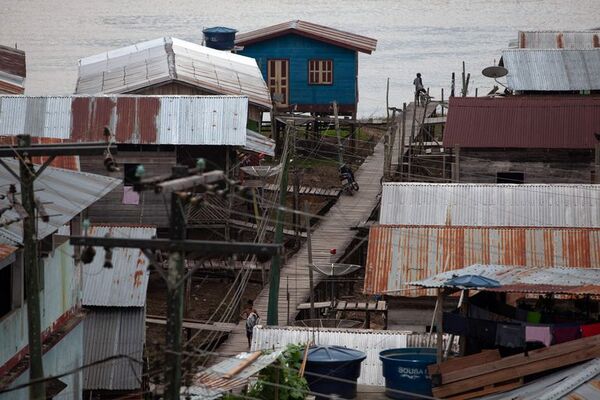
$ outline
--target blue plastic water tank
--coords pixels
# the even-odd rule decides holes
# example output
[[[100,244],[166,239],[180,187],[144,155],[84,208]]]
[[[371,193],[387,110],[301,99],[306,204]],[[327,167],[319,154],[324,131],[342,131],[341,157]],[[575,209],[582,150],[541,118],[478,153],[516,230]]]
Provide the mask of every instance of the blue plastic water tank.
[[[366,357],[365,353],[360,351],[339,346],[314,346],[309,349],[305,371],[305,376],[312,392],[330,396],[335,395],[343,399],[352,399],[356,398],[356,381],[360,375],[361,363]],[[316,396],[318,400],[330,398],[328,397]],[[329,379],[328,376],[338,379]]]
[[[230,50],[234,48],[235,37],[237,30],[231,28],[223,27],[213,27],[211,28],[207,28],[203,30],[205,41],[205,45],[208,47],[220,50]]]
[[[395,399],[410,400],[417,399],[417,397],[396,392],[392,390],[400,390],[406,392],[414,393],[419,395],[432,396],[432,389],[431,380],[427,368],[428,365],[436,363],[436,348],[399,348],[381,351],[379,357],[383,364],[383,375],[385,379],[386,391],[386,396]]]

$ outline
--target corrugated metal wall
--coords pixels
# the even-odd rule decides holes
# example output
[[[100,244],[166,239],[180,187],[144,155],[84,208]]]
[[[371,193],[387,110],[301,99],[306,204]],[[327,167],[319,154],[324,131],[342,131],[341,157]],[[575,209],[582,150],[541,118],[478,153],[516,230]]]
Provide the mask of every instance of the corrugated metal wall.
[[[529,184],[517,185],[495,184],[442,184],[420,183],[385,183],[383,187],[380,220],[381,225],[433,225],[478,226],[494,227],[505,226],[566,227],[600,227],[600,185],[572,184]]]
[[[463,268],[473,264],[491,264],[546,267],[569,267],[600,268],[600,229],[510,228],[419,226],[377,226],[370,229],[364,291],[369,294],[388,293],[392,295],[420,295],[429,293],[424,290],[416,290],[404,291],[406,282],[420,280],[448,270]]]
[[[383,331],[352,329],[331,329],[323,328],[319,329],[288,327],[275,327],[257,326],[254,331],[252,345],[252,350],[282,348],[289,344],[305,344],[311,341],[318,345],[332,345],[343,346],[364,352],[368,356],[361,365],[361,374],[358,380],[358,384],[384,386],[385,382],[382,373],[382,365],[379,359],[379,353],[384,350],[395,348],[420,347],[432,347],[437,342],[435,333],[430,337],[425,333],[414,333],[402,331]],[[443,342],[445,347],[450,336],[443,335]]]

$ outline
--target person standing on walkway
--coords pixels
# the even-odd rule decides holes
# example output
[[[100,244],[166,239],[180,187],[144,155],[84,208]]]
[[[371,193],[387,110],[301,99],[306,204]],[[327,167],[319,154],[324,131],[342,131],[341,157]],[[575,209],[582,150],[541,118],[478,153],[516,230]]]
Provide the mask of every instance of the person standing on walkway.
[[[241,318],[246,320],[245,324],[246,330],[246,334],[248,342],[248,346],[250,349],[252,340],[253,333],[253,329],[258,323],[260,319],[257,311],[253,305],[253,300],[248,300],[247,304],[244,310],[241,315]]]
[[[421,99],[421,94],[426,94],[426,91],[423,85],[422,79],[420,73],[417,73],[415,78],[413,82],[415,89],[416,105],[423,105]]]

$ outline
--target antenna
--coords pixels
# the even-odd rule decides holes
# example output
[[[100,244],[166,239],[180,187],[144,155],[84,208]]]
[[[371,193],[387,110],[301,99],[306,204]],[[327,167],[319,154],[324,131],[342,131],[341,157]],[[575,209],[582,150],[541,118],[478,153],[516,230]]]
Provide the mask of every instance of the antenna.
[[[483,69],[482,72],[483,75],[489,78],[497,79],[505,76],[508,74],[508,70],[505,68],[501,66],[491,66]]]
[[[507,75],[509,71],[504,67],[500,66],[494,66],[487,67],[482,70],[482,75],[489,78],[493,78],[495,82],[504,87],[505,88],[507,88],[507,86],[498,81],[498,79]],[[494,94],[497,90],[496,88],[496,90],[492,90],[488,95],[490,95]]]

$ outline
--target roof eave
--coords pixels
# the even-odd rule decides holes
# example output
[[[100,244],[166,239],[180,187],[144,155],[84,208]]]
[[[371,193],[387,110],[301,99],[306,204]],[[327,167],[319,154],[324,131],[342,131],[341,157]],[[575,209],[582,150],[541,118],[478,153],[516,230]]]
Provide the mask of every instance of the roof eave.
[[[241,46],[245,46],[261,42],[290,34],[294,34],[330,44],[351,50],[367,54],[371,54],[376,49],[358,46],[351,46],[345,43],[315,35],[293,28],[288,28],[280,31],[262,35],[247,39],[236,39],[235,44]],[[252,33],[253,32],[249,32],[248,35]]]

